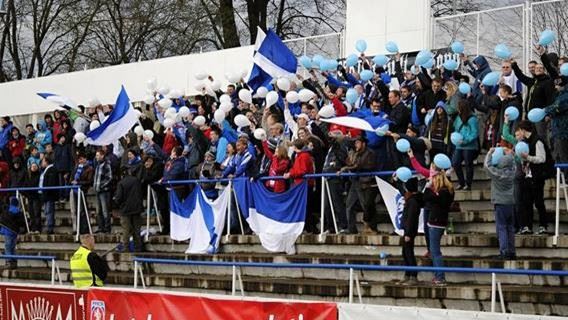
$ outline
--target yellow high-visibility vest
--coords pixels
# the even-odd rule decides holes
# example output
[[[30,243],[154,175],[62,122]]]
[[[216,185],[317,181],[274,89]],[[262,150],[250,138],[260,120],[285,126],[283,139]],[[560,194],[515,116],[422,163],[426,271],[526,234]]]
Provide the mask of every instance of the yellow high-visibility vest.
[[[91,251],[86,248],[82,246],[72,255],[70,262],[71,275],[75,288],[82,288],[94,286],[101,287],[104,285],[102,280],[99,277],[92,273],[90,266],[87,259]]]

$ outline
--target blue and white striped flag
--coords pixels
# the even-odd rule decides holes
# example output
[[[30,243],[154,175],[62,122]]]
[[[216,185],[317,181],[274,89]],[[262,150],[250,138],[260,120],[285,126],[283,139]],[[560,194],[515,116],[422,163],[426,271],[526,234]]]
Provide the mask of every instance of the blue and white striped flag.
[[[235,195],[237,195],[237,200],[242,213],[252,230],[259,236],[262,246],[269,251],[274,252],[285,252],[289,254],[295,253],[295,242],[297,238],[303,231],[306,217],[307,197],[307,182],[301,183],[282,193],[275,193],[268,191],[262,182],[251,182],[248,180],[238,180],[234,182]]]
[[[255,52],[253,58],[254,63],[247,82],[249,87],[254,90],[262,86],[268,86],[274,78],[286,77],[290,78],[295,76],[297,69],[298,62],[294,54],[270,28],[266,34],[259,28],[255,46]]]
[[[390,217],[395,231],[398,235],[402,236],[404,233],[402,222],[402,218],[404,210],[405,202],[404,198],[397,189],[387,182],[380,178],[376,176],[376,182]],[[424,233],[423,208],[420,213],[419,219],[418,230],[419,233]]]
[[[109,115],[100,126],[88,133],[86,142],[92,145],[100,145],[98,146],[113,144],[120,138],[127,134],[130,129],[138,122],[138,113],[132,106],[129,98],[123,86],[122,85],[120,93],[116,101],[114,108]]]

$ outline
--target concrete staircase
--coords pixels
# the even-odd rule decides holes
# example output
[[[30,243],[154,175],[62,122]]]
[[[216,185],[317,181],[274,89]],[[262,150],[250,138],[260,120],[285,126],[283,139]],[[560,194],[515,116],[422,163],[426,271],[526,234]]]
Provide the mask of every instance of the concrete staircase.
[[[538,235],[516,236],[517,258],[516,262],[496,259],[498,243],[495,233],[495,222],[490,202],[490,187],[486,175],[477,167],[473,191],[456,193],[462,212],[450,214],[455,233],[443,236],[442,247],[446,266],[454,267],[568,270],[568,217],[564,210],[561,219],[561,233],[556,248],[552,244],[552,236]],[[172,243],[167,236],[151,236],[146,251],[137,256],[212,261],[226,261],[280,263],[285,262],[294,263],[375,264],[402,265],[400,237],[392,234],[392,227],[383,204],[378,204],[381,223],[379,227],[380,234],[375,236],[353,235],[326,235],[321,242],[317,235],[303,235],[297,240],[297,255],[272,254],[263,249],[257,237],[237,235],[223,238],[220,252],[215,255],[185,255],[186,243]],[[448,286],[439,288],[430,285],[432,274],[419,273],[420,284],[411,287],[403,286],[398,282],[403,276],[402,272],[366,272],[357,272],[361,283],[363,302],[368,303],[486,311],[490,309],[491,291],[491,275],[447,274]],[[348,271],[303,269],[241,268],[246,295],[286,298],[346,301],[349,293]],[[497,276],[502,285],[505,304],[508,312],[568,316],[568,279],[557,277],[531,276]],[[167,288],[171,290],[223,293],[230,293],[232,282],[232,268],[164,265],[145,265],[144,270],[147,284],[153,288]],[[18,254],[54,255],[58,258],[64,281],[70,284],[69,259],[76,248],[68,206],[64,204],[57,212],[55,235],[22,235],[18,247]],[[5,270],[1,272],[2,280],[47,283],[51,276],[51,269],[43,262],[20,261],[17,270]],[[105,256],[111,269],[107,284],[112,285],[133,286],[133,254],[113,252]],[[103,252],[115,246],[119,240],[120,226],[115,218],[112,235],[97,235],[97,251]],[[426,252],[424,237],[417,237],[416,252],[421,266],[431,266],[430,260],[421,256]],[[553,217],[555,189],[551,182],[547,182],[545,194],[551,221]],[[382,252],[388,256],[382,262],[379,256]],[[154,219],[151,226],[156,227]]]

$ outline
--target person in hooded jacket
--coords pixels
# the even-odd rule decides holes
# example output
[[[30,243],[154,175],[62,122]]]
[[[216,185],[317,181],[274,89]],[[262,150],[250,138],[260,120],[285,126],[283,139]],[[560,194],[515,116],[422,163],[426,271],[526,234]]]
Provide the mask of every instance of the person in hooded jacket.
[[[432,118],[428,125],[427,133],[426,137],[430,140],[432,147],[429,153],[430,159],[434,159],[435,156],[440,153],[445,154],[449,151],[449,139],[451,131],[451,120],[446,108],[446,104],[439,102],[436,107],[433,114]]]
[[[23,156],[26,144],[25,139],[25,137],[21,134],[19,129],[15,127],[12,127],[11,132],[10,138],[7,146],[9,151],[10,151],[10,159],[14,159]]]
[[[471,63],[466,57],[462,55],[462,59],[464,64],[468,69],[468,71],[475,79],[472,86],[472,95],[477,103],[479,103],[482,97],[481,86],[483,78],[492,71],[485,57],[481,55],[477,56]]]
[[[19,206],[19,200],[15,197],[10,197],[8,209],[2,208],[0,215],[0,234],[4,236],[5,255],[16,255],[16,244],[18,235],[23,228],[25,228],[25,223],[24,218]],[[6,269],[12,270],[17,268],[17,260],[13,259],[8,259],[6,262]]]
[[[26,168],[21,157],[17,157],[13,159],[10,170],[10,188],[24,187],[26,186],[27,176]]]
[[[162,234],[169,234],[170,226],[169,220],[170,216],[168,200],[168,192],[164,185],[157,183],[162,177],[164,170],[164,166],[162,162],[150,155],[144,157],[144,165],[141,167],[140,178],[142,184],[143,190],[147,190],[149,184],[156,195],[157,207],[162,220]]]
[[[26,191],[22,194],[27,198],[28,202],[28,211],[30,215],[30,233],[35,234],[41,232],[41,214],[42,200],[40,194],[36,191]],[[40,177],[41,173],[39,164],[34,162],[30,164],[28,168],[27,175],[27,182],[25,187],[38,187],[40,182]]]
[[[36,126],[37,130],[35,134],[34,140],[34,144],[37,149],[38,149],[39,153],[45,153],[45,146],[52,143],[52,135],[51,131],[47,128],[45,121],[39,121]]]
[[[471,190],[474,175],[473,164],[479,148],[478,131],[478,123],[477,116],[471,112],[467,101],[463,100],[458,104],[458,115],[453,123],[454,131],[462,135],[462,140],[457,142],[453,157],[452,163],[459,181],[459,186],[455,189],[460,190]],[[462,162],[465,162],[465,169],[466,173],[465,178],[462,169]]]
[[[13,125],[11,121],[10,117],[6,116],[1,118],[0,119],[0,151],[4,156],[4,157],[8,156],[9,150],[7,149]]]

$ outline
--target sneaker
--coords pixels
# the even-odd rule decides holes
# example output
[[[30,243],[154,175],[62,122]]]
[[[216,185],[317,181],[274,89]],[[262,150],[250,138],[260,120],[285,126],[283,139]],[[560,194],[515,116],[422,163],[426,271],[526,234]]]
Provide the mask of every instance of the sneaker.
[[[532,230],[528,227],[524,226],[526,227],[523,227],[519,233],[522,235],[526,235],[533,234]]]
[[[350,234],[349,230],[347,229],[342,229],[337,233],[340,234]]]
[[[431,257],[431,255],[430,251],[426,251],[422,257],[428,259],[432,258]]]
[[[441,280],[435,278],[432,280],[432,284],[433,286],[442,287],[447,285],[447,284],[445,280]]]
[[[467,191],[471,190],[471,186],[467,185],[462,188],[463,191]]]
[[[458,184],[455,188],[455,190],[461,190],[465,187],[463,186]]]
[[[403,280],[402,285],[407,286],[414,286],[418,284],[418,281],[416,277],[408,277],[404,282]]]
[[[547,228],[543,226],[540,226],[537,232],[535,233],[538,235],[544,235],[548,234]]]

